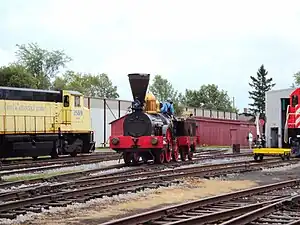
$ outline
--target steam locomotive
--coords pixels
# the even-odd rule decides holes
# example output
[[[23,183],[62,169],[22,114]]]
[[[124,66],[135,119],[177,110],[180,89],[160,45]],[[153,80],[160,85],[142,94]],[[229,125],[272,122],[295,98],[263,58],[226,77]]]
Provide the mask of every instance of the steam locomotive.
[[[123,157],[125,164],[136,164],[140,161],[147,163],[150,159],[159,164],[171,162],[171,160],[178,161],[180,156],[181,160],[185,162],[186,158],[192,161],[193,154],[199,141],[199,136],[197,136],[197,125],[195,120],[190,115],[190,118],[177,118],[161,113],[160,112],[161,105],[151,93],[147,93],[147,89],[149,84],[150,74],[129,74],[128,76],[134,101],[132,103],[132,113],[126,115],[123,124],[123,136],[110,136],[110,148],[120,153],[123,153]]]

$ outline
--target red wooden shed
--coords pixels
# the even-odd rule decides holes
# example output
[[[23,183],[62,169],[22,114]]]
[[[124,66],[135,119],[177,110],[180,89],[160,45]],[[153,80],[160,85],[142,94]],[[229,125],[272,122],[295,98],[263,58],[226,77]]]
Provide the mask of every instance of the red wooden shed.
[[[250,130],[255,138],[256,136],[256,128],[255,123],[247,122],[248,121],[232,120],[220,119],[201,117],[194,117],[197,121],[198,127],[198,132],[200,136],[200,144],[203,145],[231,146],[233,144],[239,144],[242,146],[248,146],[248,142],[247,137]]]

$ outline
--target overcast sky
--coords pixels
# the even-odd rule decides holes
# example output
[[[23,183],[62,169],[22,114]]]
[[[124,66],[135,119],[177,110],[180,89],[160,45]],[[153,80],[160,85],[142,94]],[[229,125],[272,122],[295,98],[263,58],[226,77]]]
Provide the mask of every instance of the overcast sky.
[[[176,89],[183,92],[186,88],[197,89],[203,84],[213,83],[227,91],[231,97],[235,96],[236,104],[239,108],[248,107],[248,84],[250,75],[255,75],[259,66],[263,63],[277,84],[276,89],[288,88],[292,82],[292,75],[300,69],[300,1],[276,0],[245,1],[237,0],[194,0],[105,0],[86,0],[82,1],[70,0],[1,0],[0,9],[0,66],[14,60],[15,44],[37,42],[41,47],[49,49],[64,49],[66,53],[75,60],[67,67],[78,72],[107,73],[118,88],[121,99],[132,99],[127,78],[127,73],[138,72],[162,75],[170,80]]]

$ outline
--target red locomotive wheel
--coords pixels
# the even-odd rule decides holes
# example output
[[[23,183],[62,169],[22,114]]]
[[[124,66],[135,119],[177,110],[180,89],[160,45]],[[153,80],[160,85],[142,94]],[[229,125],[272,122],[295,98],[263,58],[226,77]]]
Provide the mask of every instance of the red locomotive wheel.
[[[170,157],[172,157],[172,153],[171,150],[166,150],[165,153],[165,162],[169,163],[170,162],[172,158]]]
[[[180,151],[180,155],[181,161],[186,161],[186,158],[187,154],[184,148],[181,148]]]
[[[190,147],[190,151],[188,153],[188,159],[191,161],[193,158],[193,154],[195,150],[195,145],[191,145]]]
[[[189,152],[188,156],[188,160],[190,160],[190,162],[193,158],[193,152]]]
[[[131,157],[130,153],[124,152],[123,155],[123,159],[126,165],[129,165],[131,161]]]
[[[132,154],[132,160],[133,164],[138,164],[140,157],[138,154],[138,152],[137,154],[136,152]]]
[[[174,143],[172,139],[172,135],[170,129],[168,129],[166,133],[166,138],[168,143],[169,151],[166,152],[166,162],[170,162],[171,160],[171,159],[176,162],[178,161],[178,151],[176,149],[176,143],[174,146]],[[174,153],[175,151],[175,155]]]
[[[172,156],[172,160],[175,162],[177,162],[179,160],[179,156],[178,147],[176,143],[173,148]]]
[[[155,163],[160,164],[164,163],[165,157],[165,152],[163,151],[158,151],[157,153],[156,151],[155,158]]]

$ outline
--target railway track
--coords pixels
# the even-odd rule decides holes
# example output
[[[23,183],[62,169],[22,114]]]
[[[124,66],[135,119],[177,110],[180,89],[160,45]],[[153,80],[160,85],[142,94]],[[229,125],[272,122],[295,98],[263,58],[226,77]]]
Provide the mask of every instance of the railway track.
[[[49,208],[49,206],[64,206],[76,202],[84,202],[93,198],[97,198],[105,196],[112,196],[112,195],[142,190],[146,188],[156,188],[160,186],[167,186],[179,182],[177,179],[196,176],[201,177],[224,175],[229,173],[240,172],[244,172],[256,170],[260,170],[262,166],[265,167],[270,167],[286,165],[288,163],[280,160],[273,160],[273,161],[257,163],[258,162],[238,162],[226,164],[183,168],[169,170],[163,170],[159,171],[159,177],[157,171],[145,172],[119,176],[91,177],[83,179],[79,179],[71,182],[65,182],[57,184],[45,185],[39,187],[22,189],[20,190],[7,192],[0,195],[0,217],[9,218],[14,218],[19,214],[23,214],[29,211],[39,211],[43,208]],[[297,161],[290,160],[289,164]]]
[[[0,162],[2,165],[3,166],[24,164],[32,164],[44,162],[46,163],[49,162],[58,161],[71,160],[81,158],[88,157],[92,155],[102,155],[103,157],[108,156],[119,155],[119,153],[113,152],[107,152],[95,151],[97,152],[89,153],[85,153],[79,154],[75,157],[64,155],[58,157],[60,158],[54,159],[50,158],[50,156],[46,158],[31,159],[25,158],[14,158],[1,160]]]
[[[65,156],[60,156],[60,157],[56,159],[46,158],[42,158],[35,160],[26,159],[22,159],[2,160],[0,163],[0,170],[7,170],[23,168],[27,168],[35,166],[51,165],[59,163],[77,162],[86,159],[86,158],[101,157],[104,159],[102,160],[108,159],[106,160],[118,159],[120,158],[120,154],[115,152],[95,152],[91,154],[82,154],[75,156],[77,157]],[[227,152],[227,150],[197,150],[197,153],[204,155],[213,154],[223,154]]]
[[[53,161],[46,163],[39,163],[32,165],[26,164],[24,168],[23,165],[18,165],[2,167],[0,170],[0,177],[7,176],[15,174],[21,174],[38,172],[55,169],[87,164],[99,163],[99,162],[116,159],[120,159],[120,155],[114,155],[112,154],[104,159],[102,154],[98,154],[96,155],[92,155],[83,157],[79,159],[73,158],[73,162],[69,157],[67,161],[62,160],[58,162],[53,162]],[[216,151],[214,154],[204,153],[206,154],[198,153],[194,156],[195,161],[201,160],[212,159],[225,158],[229,158],[244,157],[252,155],[251,153],[233,154],[223,154]],[[16,167],[18,169],[12,169]],[[194,162],[189,162],[192,163]]]
[[[219,171],[223,172],[228,169],[236,169],[240,168],[243,169],[248,166],[254,165],[256,166],[260,164],[253,162],[243,161],[245,162],[231,163],[227,163],[215,165],[198,166],[186,168],[186,167],[181,168],[169,169],[164,169],[157,167],[152,167],[152,171],[149,171],[149,167],[137,168],[133,168],[129,170],[123,171],[115,172],[111,174],[106,174],[96,175],[88,177],[83,177],[76,180],[70,181],[61,182],[57,184],[45,185],[38,187],[33,187],[9,192],[5,192],[0,194],[0,201],[13,200],[20,199],[24,197],[31,197],[31,195],[44,194],[50,191],[59,190],[65,188],[71,188],[75,189],[83,186],[113,183],[116,182],[131,179],[146,178],[157,177],[158,171],[160,175],[170,175],[174,176],[176,174],[184,173],[184,175],[194,175],[190,173],[199,172],[207,172],[203,175],[209,175],[210,170],[215,173]],[[274,159],[267,164],[263,162],[263,165],[272,165],[277,164],[278,160],[274,161]]]
[[[0,176],[5,176],[10,175],[16,173],[29,173],[44,170],[61,168],[70,166],[74,166],[82,164],[96,163],[100,161],[115,160],[120,159],[121,155],[116,153],[110,153],[106,155],[105,153],[95,153],[97,154],[86,155],[82,155],[75,157],[62,157],[57,159],[53,159],[43,160],[38,162],[34,161],[30,161],[25,163],[20,160],[21,163],[17,164],[9,165],[1,165],[0,170]],[[207,156],[207,154],[211,154],[222,155],[222,152],[215,151],[209,152],[211,151],[204,151],[196,154],[195,158],[200,157]]]
[[[300,179],[296,179],[249,189],[216,196],[173,206],[163,208],[108,222],[101,224],[109,225],[154,224],[182,225],[199,224],[215,224],[232,225],[255,224],[272,224],[270,222],[277,224],[299,224],[299,205],[298,205],[300,190],[299,191]],[[297,195],[289,200],[287,197],[293,194]],[[286,223],[279,223],[279,220],[284,222]]]
[[[10,182],[4,182],[0,183],[0,189],[7,188],[24,184],[25,185],[34,184],[44,182],[51,182],[66,181],[64,180],[79,178],[94,173],[101,172],[109,170],[116,169],[126,168],[126,164],[118,164],[116,165],[108,166],[104,168],[100,168],[92,169],[84,171],[76,172],[70,172],[65,174],[55,175],[48,178],[36,178],[28,180],[22,180]],[[227,158],[232,158],[245,157],[250,155],[248,154],[227,154],[226,156],[222,155],[214,155],[204,156],[196,158],[192,161],[178,162],[171,162],[167,164],[157,165],[152,164],[148,165],[141,164],[140,168],[130,168],[131,171],[142,172],[140,171],[151,170],[153,166],[158,169],[162,169],[167,167],[176,168],[182,165],[188,165],[197,164],[204,160],[211,160]],[[116,175],[130,172],[127,170],[119,171],[113,173]],[[272,161],[272,158],[268,159]],[[106,174],[109,175],[110,173]]]
[[[68,157],[60,158],[55,160],[53,159],[48,161],[44,161],[28,163],[23,163],[11,165],[2,165],[0,168],[0,176],[9,175],[15,173],[22,173],[33,172],[41,170],[41,168],[50,169],[55,169],[61,167],[65,167],[74,165],[79,164],[84,164],[102,161],[115,160],[120,158],[120,154],[110,154],[106,156],[102,154],[94,154],[92,155],[84,155],[76,157]]]
[[[246,212],[245,214],[222,223],[222,225],[239,225],[254,224],[258,225],[262,224],[266,224],[270,225],[275,224],[286,225],[293,225],[300,224],[300,195],[298,195],[279,201],[275,202],[254,210],[250,212]]]

